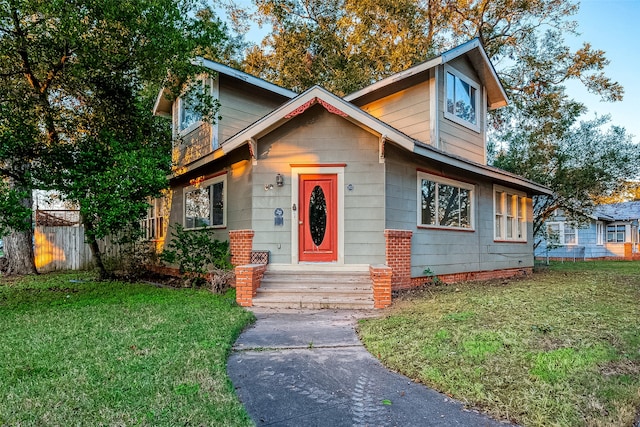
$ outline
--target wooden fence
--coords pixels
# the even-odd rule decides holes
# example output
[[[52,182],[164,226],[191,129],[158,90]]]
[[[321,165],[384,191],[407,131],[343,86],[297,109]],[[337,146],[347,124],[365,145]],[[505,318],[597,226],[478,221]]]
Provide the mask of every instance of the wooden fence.
[[[35,216],[35,247],[34,245],[36,269],[40,272],[47,272],[59,270],[79,270],[88,269],[93,266],[93,257],[89,245],[85,243],[84,227],[80,222],[80,214],[78,210],[37,210]],[[98,242],[104,259],[119,256],[122,248],[109,237]]]
[[[35,229],[35,258],[36,266],[39,272],[49,272],[59,270],[79,270],[88,269],[93,266],[93,259],[89,245],[85,243],[84,227],[80,225],[70,226],[42,226],[38,225]],[[118,256],[120,252],[120,247],[108,238],[98,243],[105,258]]]

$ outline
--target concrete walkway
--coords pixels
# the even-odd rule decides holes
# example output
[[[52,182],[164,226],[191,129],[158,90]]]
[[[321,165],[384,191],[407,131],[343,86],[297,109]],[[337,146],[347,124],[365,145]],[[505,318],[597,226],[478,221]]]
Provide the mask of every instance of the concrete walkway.
[[[386,369],[363,348],[354,331],[357,319],[372,314],[365,311],[272,311],[268,309],[255,309],[257,323],[241,334],[235,345],[227,367],[228,373],[242,402],[257,426],[506,426],[477,412],[465,410],[462,404]]]

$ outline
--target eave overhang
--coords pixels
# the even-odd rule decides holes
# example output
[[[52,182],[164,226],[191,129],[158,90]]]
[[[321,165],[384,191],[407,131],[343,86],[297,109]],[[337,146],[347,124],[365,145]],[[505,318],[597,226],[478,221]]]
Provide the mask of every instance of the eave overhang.
[[[482,84],[486,88],[488,105],[489,109],[496,109],[507,105],[508,99],[505,91],[492,64],[487,55],[479,39],[473,39],[438,56],[401,72],[397,73],[344,97],[346,101],[361,105],[363,100],[370,99],[378,99],[397,90],[408,79],[422,78],[426,80],[429,75],[428,71],[436,66],[441,65],[461,56],[466,55],[478,74]]]
[[[417,141],[389,125],[370,115],[354,105],[316,85],[297,97],[289,101],[228,139],[215,151],[187,165],[180,174],[197,169],[246,145],[252,146],[256,141],[283,125],[315,104],[322,105],[327,111],[341,116],[360,127],[383,139],[385,143],[391,143],[417,155],[424,157],[460,170],[486,177],[501,184],[525,191],[530,194],[543,195],[552,195],[551,190],[541,185],[505,171],[485,165],[478,164],[457,156],[446,153],[431,146]]]
[[[211,60],[197,57],[190,61],[193,65],[197,65],[206,68],[215,72],[244,82],[253,86],[289,99],[296,97],[297,93],[288,89],[281,87],[249,74]],[[166,87],[160,90],[153,109],[153,114],[158,116],[167,117],[171,117],[173,101],[171,99],[175,97]]]

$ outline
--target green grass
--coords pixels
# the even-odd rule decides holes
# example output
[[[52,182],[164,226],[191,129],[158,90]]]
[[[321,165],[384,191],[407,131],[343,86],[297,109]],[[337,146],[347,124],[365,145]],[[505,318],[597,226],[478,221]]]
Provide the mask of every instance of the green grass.
[[[399,298],[383,318],[362,320],[359,325],[359,333],[368,350],[389,367],[498,417],[529,426],[619,426],[632,425],[640,407],[640,262],[589,262],[554,264],[546,271],[527,279],[436,286]]]
[[[32,277],[10,282],[0,282],[0,419],[0,425],[137,425],[146,426],[207,425],[250,425],[251,421],[240,403],[226,374],[226,361],[234,341],[243,328],[254,319],[252,314],[235,305],[233,292],[219,296],[206,291],[162,289],[150,285],[115,282],[94,282],[87,273],[64,273]]]

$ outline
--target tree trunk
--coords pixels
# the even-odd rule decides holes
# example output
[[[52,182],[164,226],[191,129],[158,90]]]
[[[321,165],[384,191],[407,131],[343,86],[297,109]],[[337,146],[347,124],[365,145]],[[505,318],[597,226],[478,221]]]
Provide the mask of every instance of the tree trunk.
[[[37,274],[37,270],[35,265],[33,229],[30,218],[25,231],[11,230],[10,234],[3,238],[5,255],[7,260],[7,266],[6,275],[24,275]],[[22,200],[21,204],[31,210],[33,199],[29,190],[29,196]],[[10,185],[16,185],[13,180],[9,180]]]
[[[4,250],[7,260],[7,269],[6,273],[9,275],[22,275],[37,274],[34,258],[33,237],[33,229],[25,231],[13,231],[3,239],[4,245]]]
[[[106,280],[110,278],[110,275],[107,271],[105,267],[102,259],[102,255],[97,241],[93,232],[93,224],[89,221],[83,221],[85,232],[86,240],[90,247],[99,275],[99,280]]]

